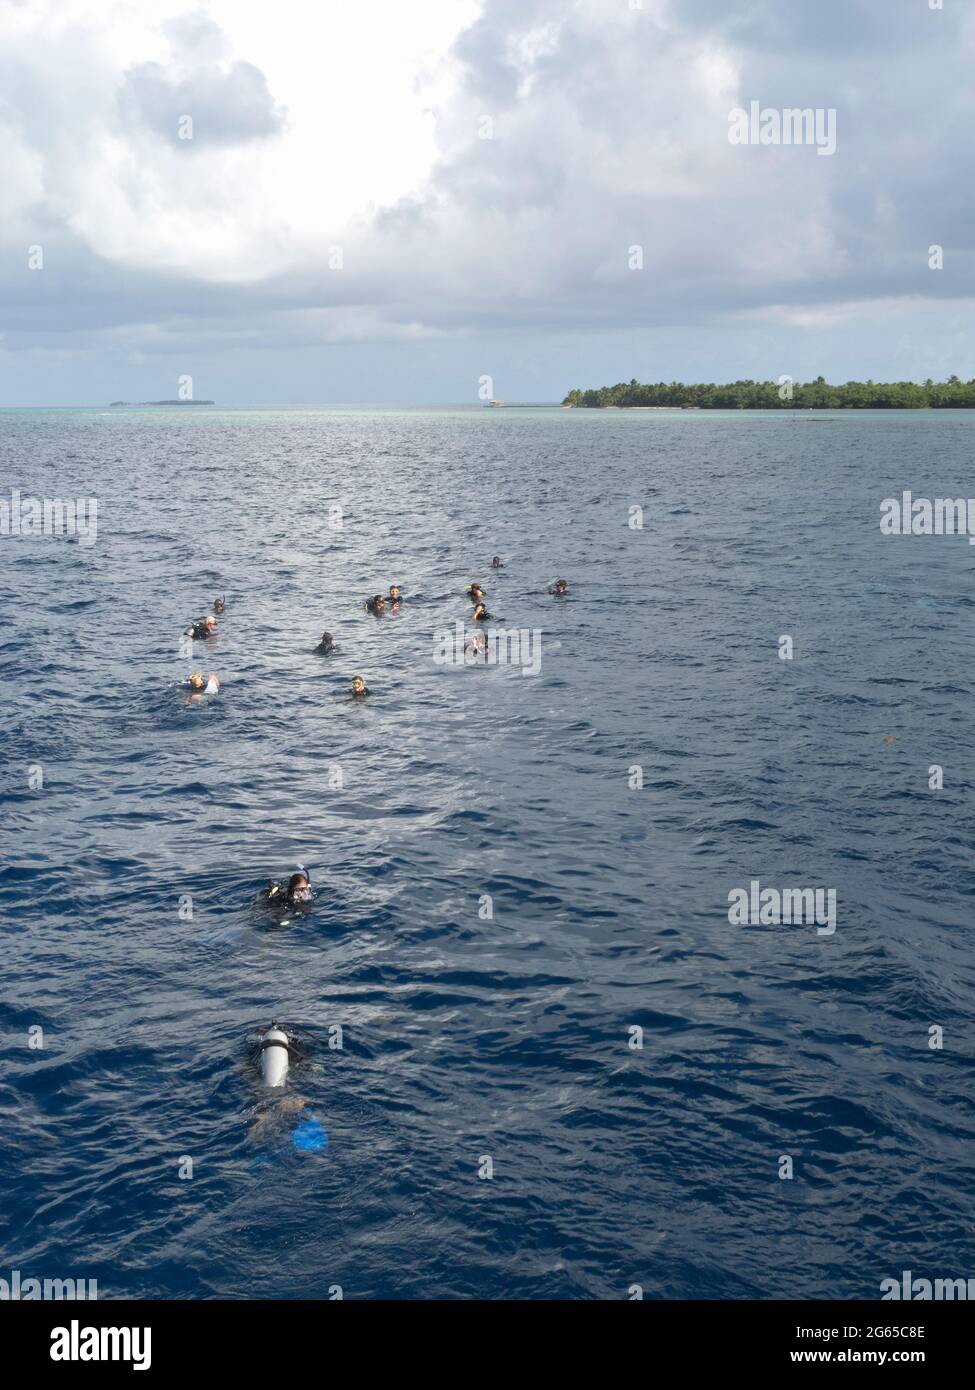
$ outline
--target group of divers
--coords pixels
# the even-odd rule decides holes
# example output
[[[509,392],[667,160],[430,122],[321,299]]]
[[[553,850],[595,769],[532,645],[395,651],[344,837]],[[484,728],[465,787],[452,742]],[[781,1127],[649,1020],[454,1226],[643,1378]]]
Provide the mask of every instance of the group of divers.
[[[284,925],[292,916],[307,911],[313,895],[309,874],[303,869],[292,874],[286,883],[271,880],[257,898]],[[260,1058],[262,1078],[267,1086],[284,1085],[288,1070],[289,1042],[287,1036],[275,1021],[268,1028],[261,1030]],[[195,641],[205,641],[217,636],[218,618],[226,614],[226,596],[220,596],[213,601],[213,611],[186,628],[184,635]],[[404,600],[399,585],[391,584],[387,594],[376,594],[364,603],[365,611],[378,618],[398,612]],[[184,683],[192,703],[198,703],[199,697],[217,694],[221,681],[213,671],[206,678],[201,671],[193,671]],[[494,621],[486,606],[486,594],[480,583],[473,582],[467,586],[466,593],[474,606],[469,616],[472,622],[479,625]],[[312,653],[327,658],[337,651],[331,632],[325,631]],[[487,656],[487,639],[485,633],[478,630],[470,639],[465,649]],[[350,696],[357,700],[368,696],[370,692],[362,676],[356,674],[350,682]],[[568,591],[568,581],[560,577],[547,592],[553,597],[565,597]],[[499,570],[505,568],[499,556],[493,556],[492,569]]]

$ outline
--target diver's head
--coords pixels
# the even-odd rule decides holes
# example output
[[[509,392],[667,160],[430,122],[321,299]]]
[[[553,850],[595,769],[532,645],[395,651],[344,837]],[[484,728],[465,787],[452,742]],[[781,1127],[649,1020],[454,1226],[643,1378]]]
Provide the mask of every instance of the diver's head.
[[[559,593],[564,593],[567,589],[567,580],[560,578],[555,580],[555,590]]]
[[[487,612],[485,604],[482,602],[478,602],[475,607],[473,615],[474,620],[481,620],[487,616]]]
[[[373,599],[373,605],[377,610],[384,608],[385,602],[385,597],[381,594],[376,594]]]
[[[326,646],[331,646],[333,642],[333,638],[331,633],[327,631],[322,633],[321,645]]]
[[[311,898],[311,887],[309,877],[303,872],[297,872],[289,878],[287,889],[288,897],[293,901],[305,901]]]
[[[216,597],[213,605],[215,614],[222,614],[225,609],[225,601],[223,597]]]
[[[398,600],[401,596],[399,587],[394,584],[389,587],[389,599]]]
[[[205,619],[205,625],[208,631],[215,631],[217,626],[216,617],[212,614],[208,614]]]
[[[354,695],[361,695],[365,693],[366,689],[364,678],[360,676],[356,676],[352,679],[351,686],[351,690]]]
[[[484,592],[479,583],[474,582],[469,587],[468,591],[471,597],[476,599],[483,597]]]
[[[492,567],[497,568],[501,568],[501,560],[499,556],[495,555],[492,560]]]
[[[204,690],[206,681],[201,672],[193,672],[189,678],[189,685],[194,690]]]

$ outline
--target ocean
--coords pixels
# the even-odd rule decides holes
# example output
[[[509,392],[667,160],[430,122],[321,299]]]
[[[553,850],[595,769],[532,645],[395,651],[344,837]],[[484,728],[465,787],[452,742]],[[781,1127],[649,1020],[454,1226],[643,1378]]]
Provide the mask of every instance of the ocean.
[[[970,496],[974,418],[965,412],[720,413],[478,409],[198,409],[0,411],[1,497],[97,498],[97,537],[0,535],[3,697],[0,1050],[0,1276],[96,1279],[99,1298],[878,1299],[885,1278],[975,1276],[973,865],[975,553],[963,537],[881,535],[883,498]],[[436,661],[436,638],[470,613],[465,586],[480,580],[498,624],[538,635],[540,667]],[[730,921],[730,894],[764,888],[833,892],[834,922]],[[263,884],[301,866],[314,881],[314,908],[283,925],[254,902]],[[289,1084],[273,1099],[259,1085],[256,1032],[274,1019],[295,1037]],[[216,638],[180,652],[180,632],[227,594]],[[219,674],[220,695],[191,703],[179,683],[194,669]],[[373,619],[362,603],[395,582],[406,596],[399,612]],[[312,653],[324,628],[335,635],[334,656]],[[348,697],[356,673],[372,693]]]

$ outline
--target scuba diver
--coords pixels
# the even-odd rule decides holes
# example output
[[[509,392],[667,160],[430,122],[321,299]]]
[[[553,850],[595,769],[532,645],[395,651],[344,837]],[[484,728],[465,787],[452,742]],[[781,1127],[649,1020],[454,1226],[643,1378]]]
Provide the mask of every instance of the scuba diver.
[[[473,622],[487,622],[492,620],[494,616],[487,612],[486,605],[482,602],[478,602],[473,611],[471,617]]]
[[[464,652],[465,664],[473,665],[482,657],[487,660],[488,652],[487,635],[481,631],[477,631],[468,638],[464,646]]]
[[[226,602],[224,596],[220,596],[214,599],[213,606],[214,613],[217,615],[223,615],[226,609]]]
[[[367,687],[364,680],[361,676],[355,676],[352,680],[350,688],[353,699],[365,697],[371,693]]]
[[[551,596],[566,596],[567,592],[568,584],[567,580],[563,579],[557,579],[554,586],[547,591]]]
[[[205,679],[201,672],[193,672],[185,683],[194,695],[205,694],[209,695],[217,693],[220,687],[220,682],[215,673],[210,673],[209,677]]]
[[[309,877],[306,872],[300,871],[293,874],[285,885],[277,881],[271,880],[259,896],[259,900],[271,905],[277,910],[284,912],[298,909],[312,901],[312,890]]]
[[[398,586],[394,584],[389,586],[389,592],[387,596],[386,601],[390,604],[392,611],[396,611],[402,601],[402,595]]]
[[[492,559],[492,567],[495,569],[499,569],[504,567],[504,566],[499,556],[495,555]]]
[[[476,603],[480,602],[485,598],[485,594],[479,583],[473,582],[467,587],[466,594]]]
[[[262,1090],[261,1097],[251,1111],[248,1132],[248,1140],[267,1142],[280,1127],[290,1125],[297,1116],[298,1122],[291,1135],[294,1148],[304,1153],[320,1153],[328,1149],[328,1134],[318,1117],[312,1112],[306,1099],[294,1090],[290,1074],[293,1061],[299,1068],[306,1055],[306,1048],[298,1037],[275,1020],[258,1028],[256,1038],[250,1045],[252,1059],[256,1061]]]
[[[188,636],[195,640],[203,640],[216,635],[217,623],[215,616],[208,614],[205,619],[199,620],[186,629],[184,635]]]
[[[385,598],[382,594],[378,594],[364,604],[367,611],[378,617],[384,615],[385,611]]]
[[[333,639],[331,634],[327,631],[325,631],[318,646],[314,650],[314,654],[326,656],[332,655],[335,650]]]

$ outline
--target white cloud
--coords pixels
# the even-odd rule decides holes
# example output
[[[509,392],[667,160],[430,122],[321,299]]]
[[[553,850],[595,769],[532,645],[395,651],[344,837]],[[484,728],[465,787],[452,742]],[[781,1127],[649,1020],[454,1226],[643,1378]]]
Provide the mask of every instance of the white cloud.
[[[7,212],[21,237],[43,211],[59,218],[99,255],[131,267],[164,268],[220,280],[261,278],[296,264],[371,206],[393,201],[421,182],[437,157],[430,101],[450,90],[442,64],[451,42],[478,9],[464,0],[407,7],[392,0],[316,6],[294,0],[211,2],[204,13],[167,0],[142,0],[112,7],[79,0],[35,1],[2,12],[0,73],[6,93],[0,111]],[[185,114],[193,118],[193,140],[178,139],[178,123]]]
[[[144,340],[147,351],[228,341],[256,353],[340,342],[424,342],[470,334],[588,334],[765,321],[808,333],[869,319],[871,305],[961,302],[975,289],[970,203],[973,96],[966,77],[975,29],[962,14],[923,12],[913,0],[886,0],[882,20],[868,0],[822,0],[786,22],[778,0],[729,7],[725,0],[645,0],[641,9],[605,0],[370,0],[302,1],[210,0],[198,10],[180,0],[30,0],[0,10],[0,172],[6,196],[0,279],[8,351],[54,346],[59,332],[78,344]],[[755,98],[767,105],[836,105],[840,146],[829,160],[806,148],[741,148],[728,143],[728,111]],[[45,281],[25,272],[26,246],[45,244]],[[946,272],[928,272],[925,249],[934,241],[946,246]],[[179,141],[175,125],[184,113],[194,117],[194,141]],[[626,262],[632,244],[644,247],[644,271],[633,273]],[[343,270],[329,269],[329,248],[342,246]]]

